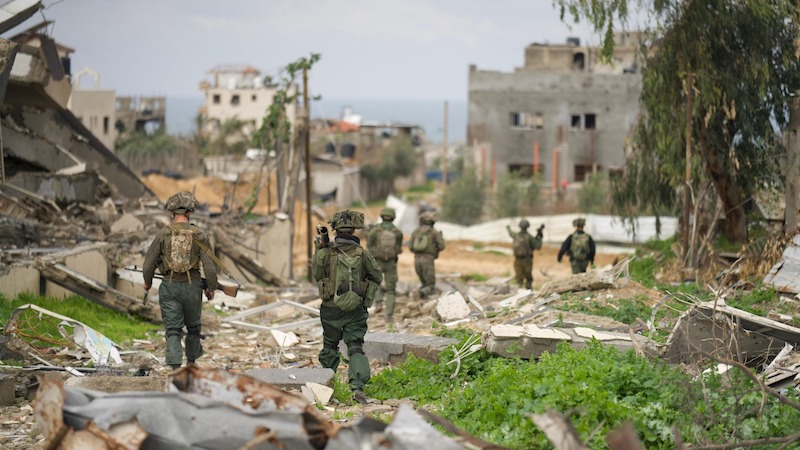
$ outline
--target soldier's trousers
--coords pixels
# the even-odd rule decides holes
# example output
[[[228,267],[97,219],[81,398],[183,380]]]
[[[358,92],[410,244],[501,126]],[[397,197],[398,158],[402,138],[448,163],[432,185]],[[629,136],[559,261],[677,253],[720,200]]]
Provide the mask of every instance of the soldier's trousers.
[[[436,281],[435,274],[435,259],[433,255],[429,254],[419,254],[415,254],[415,270],[420,280],[421,284],[419,291],[422,296],[428,296],[434,294]]]
[[[203,355],[203,351],[201,343],[201,326],[202,298],[203,292],[201,279],[198,277],[190,283],[186,282],[171,282],[163,280],[159,288],[159,300],[162,319],[166,332],[166,365],[181,365],[183,358],[183,349],[182,345],[183,327],[186,326],[188,333],[185,339],[185,352],[188,361],[193,361]]]
[[[346,312],[335,306],[327,306],[323,304],[320,308],[320,317],[323,330],[323,348],[318,357],[323,367],[332,369],[336,373],[340,361],[338,346],[342,339],[346,344],[350,361],[348,369],[349,386],[353,390],[362,390],[370,378],[370,369],[369,362],[363,350],[364,337],[368,329],[367,324],[368,313],[366,307],[362,305],[352,311]]]
[[[529,258],[525,259],[521,258],[515,258],[514,263],[515,275],[515,279],[518,285],[522,287],[523,286],[528,289],[531,289],[533,278],[532,272],[533,266],[533,259]]]
[[[571,263],[572,271],[573,274],[582,273],[586,272],[589,263],[588,260],[577,260],[571,259]]]
[[[383,280],[374,303],[379,306],[385,298],[386,317],[391,317],[395,309],[396,295],[396,287],[398,279],[397,264],[397,259],[388,261],[376,260],[381,269],[383,276]]]

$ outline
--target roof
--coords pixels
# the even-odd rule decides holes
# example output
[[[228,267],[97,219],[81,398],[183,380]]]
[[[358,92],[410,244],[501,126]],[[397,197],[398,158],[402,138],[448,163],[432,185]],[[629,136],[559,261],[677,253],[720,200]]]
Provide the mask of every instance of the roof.
[[[0,33],[4,33],[22,23],[38,11],[41,7],[41,0],[11,0],[3,2],[0,6]]]
[[[207,72],[211,74],[228,73],[249,74],[253,74],[257,75],[261,73],[258,69],[252,66],[248,65],[225,64],[221,64],[214,67]]]

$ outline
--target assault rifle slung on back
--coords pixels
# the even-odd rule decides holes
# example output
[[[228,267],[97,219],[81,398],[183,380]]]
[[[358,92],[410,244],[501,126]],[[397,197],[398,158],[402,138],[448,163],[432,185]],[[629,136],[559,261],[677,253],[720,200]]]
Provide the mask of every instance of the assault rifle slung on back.
[[[226,295],[232,297],[236,297],[241,286],[240,284],[234,285],[223,285],[222,283],[218,282],[217,290],[221,291]],[[142,273],[142,269],[137,268],[137,265],[132,268],[124,268],[127,270]],[[204,292],[207,288],[207,283],[205,278],[202,278],[202,285]],[[165,277],[160,274],[155,274],[154,278],[162,279]],[[147,302],[147,292],[146,292],[143,304]]]

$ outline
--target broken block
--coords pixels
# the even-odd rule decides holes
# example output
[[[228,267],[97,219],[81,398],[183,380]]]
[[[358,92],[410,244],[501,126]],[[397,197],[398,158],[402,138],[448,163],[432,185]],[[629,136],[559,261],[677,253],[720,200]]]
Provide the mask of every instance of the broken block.
[[[370,360],[375,360],[396,365],[405,361],[409,354],[413,354],[417,358],[425,359],[437,363],[439,354],[449,346],[459,343],[456,339],[445,338],[433,336],[413,335],[398,333],[372,332],[366,334],[363,348],[366,355]],[[346,345],[342,341],[339,348],[343,355],[347,355]]]
[[[244,374],[256,379],[273,385],[279,388],[299,390],[309,382],[327,386],[331,384],[331,381],[334,375],[334,371],[327,368],[305,368],[291,369],[269,368],[255,368],[245,372]]]
[[[16,396],[15,393],[15,376],[8,374],[0,374],[0,406],[9,406],[14,404]]]
[[[63,383],[65,387],[79,388],[108,393],[131,392],[148,392],[152,391],[161,392],[166,392],[168,383],[167,377],[161,376],[137,377],[113,376],[92,376],[90,377],[73,377],[66,379]]]
[[[454,292],[442,296],[438,301],[435,308],[436,314],[443,322],[449,322],[466,318],[470,315],[470,310],[464,297],[458,292]]]
[[[486,342],[487,351],[504,357],[518,357],[524,359],[538,358],[545,351],[552,353],[556,351],[558,343],[572,341],[571,337],[563,332],[553,329],[543,329],[530,324],[525,326],[511,325],[495,325],[490,328]]]

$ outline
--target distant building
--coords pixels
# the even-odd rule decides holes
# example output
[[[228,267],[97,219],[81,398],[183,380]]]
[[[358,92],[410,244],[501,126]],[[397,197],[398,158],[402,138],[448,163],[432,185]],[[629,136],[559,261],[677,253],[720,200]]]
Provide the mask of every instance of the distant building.
[[[243,131],[246,136],[251,136],[260,126],[278,88],[269,77],[263,77],[258,69],[247,65],[220,65],[215,67],[208,72],[212,77],[211,81],[204,80],[200,84],[200,90],[204,92],[205,100],[200,112],[206,119],[205,131],[212,133],[217,132],[225,121],[236,118],[244,123]],[[295,105],[288,105],[286,113],[290,122],[294,126],[296,111]]]
[[[77,73],[73,79],[73,87],[68,104],[68,108],[83,124],[93,134],[109,149],[113,151],[117,134],[115,127],[116,117],[115,111],[116,99],[115,89],[100,89],[100,74],[87,67]],[[94,85],[90,88],[81,87],[81,79],[86,75],[94,76]]]
[[[135,132],[152,132],[166,127],[166,96],[122,96],[116,98],[116,116],[115,127],[120,137],[126,137]]]
[[[579,39],[569,38],[565,44],[531,44],[525,50],[525,65],[511,73],[478,69],[473,64],[468,69],[468,143],[476,146],[475,164],[481,172],[493,178],[508,172],[532,173],[537,170],[555,189],[564,181],[581,183],[594,170],[607,171],[622,167],[626,159],[625,142],[637,119],[640,107],[639,100],[642,84],[637,62],[638,35],[619,34],[617,38],[617,48],[612,65],[601,64],[598,60],[599,49],[580,45]]]

